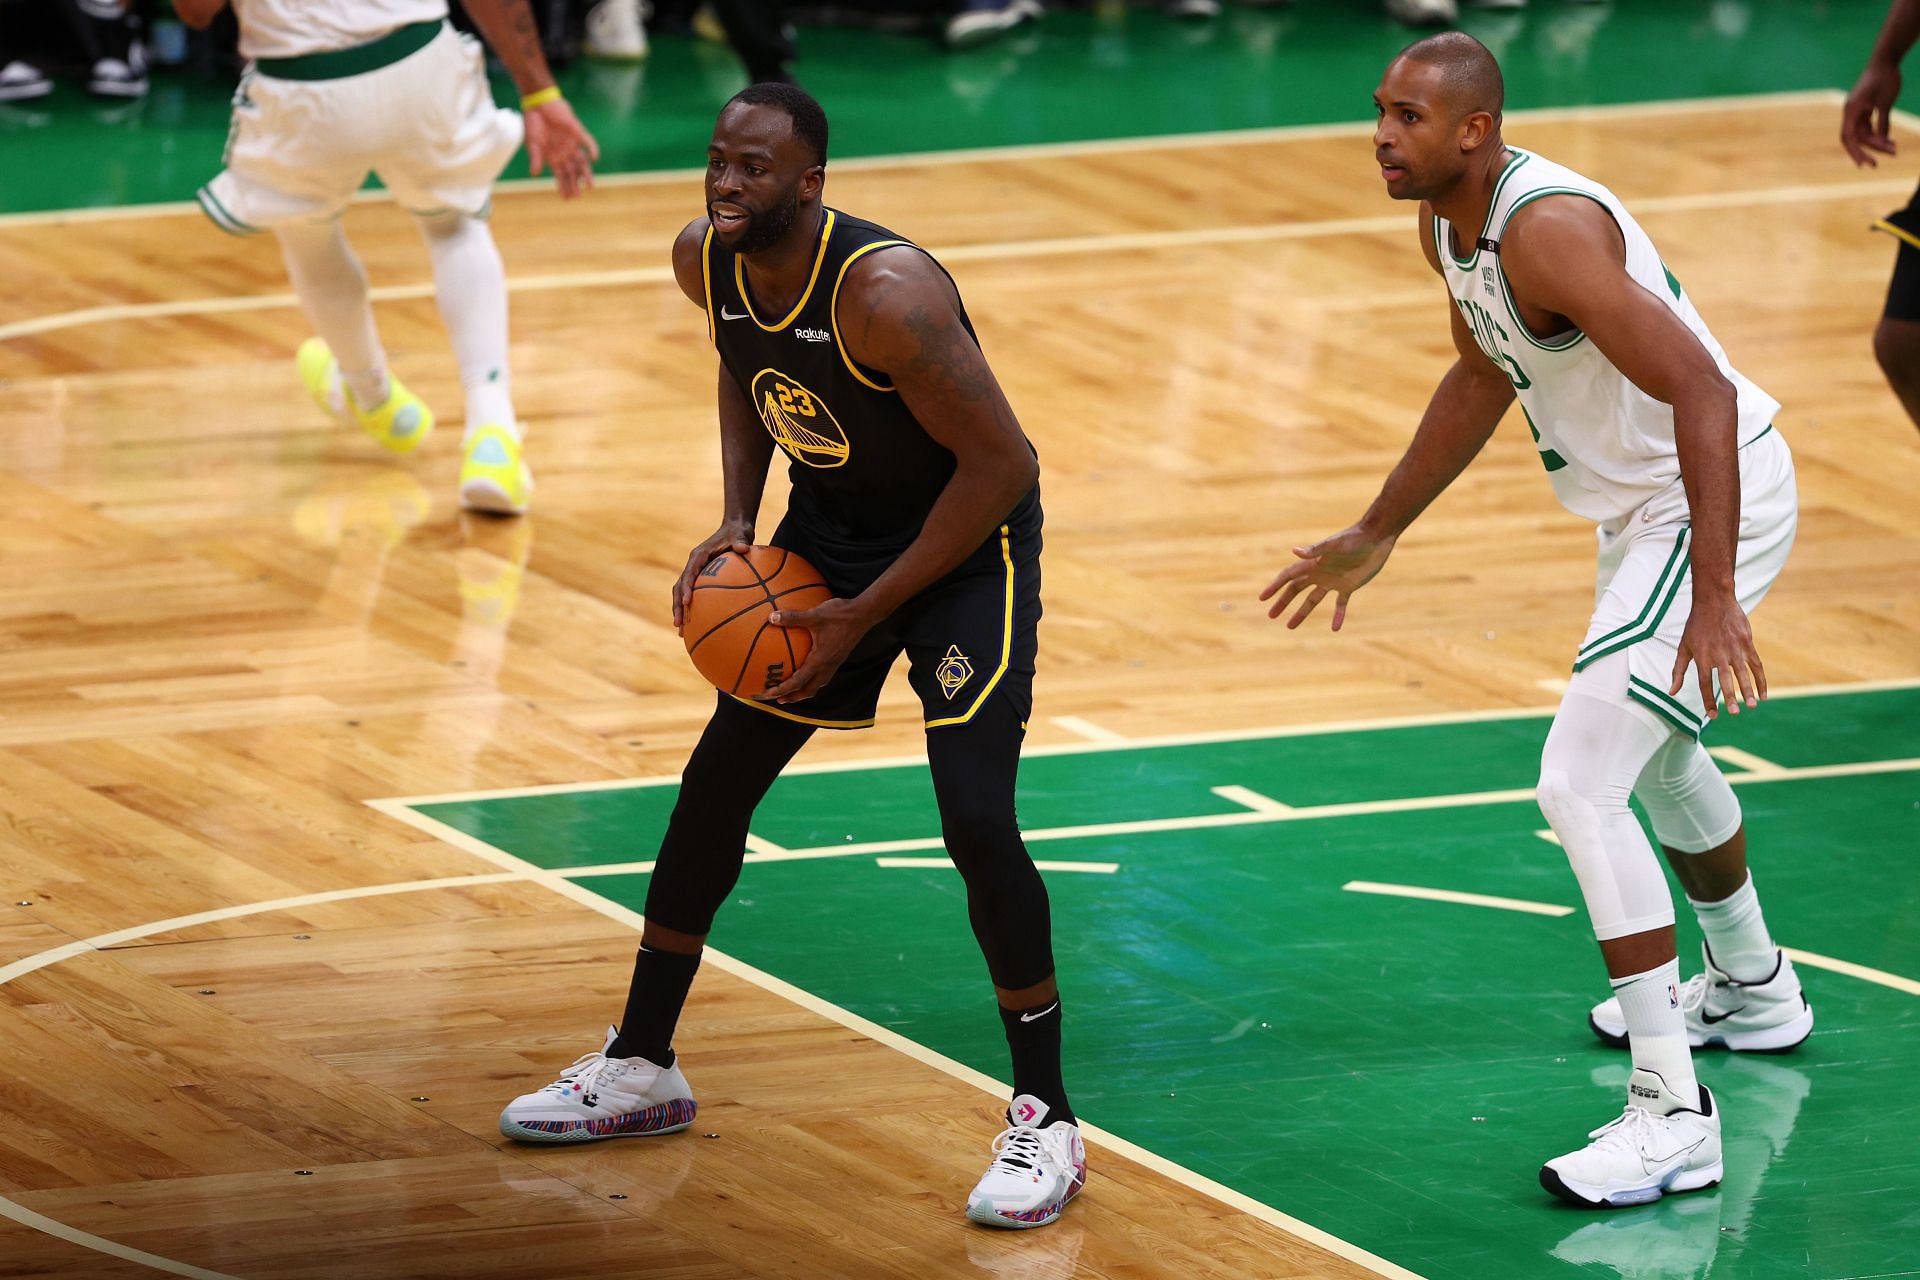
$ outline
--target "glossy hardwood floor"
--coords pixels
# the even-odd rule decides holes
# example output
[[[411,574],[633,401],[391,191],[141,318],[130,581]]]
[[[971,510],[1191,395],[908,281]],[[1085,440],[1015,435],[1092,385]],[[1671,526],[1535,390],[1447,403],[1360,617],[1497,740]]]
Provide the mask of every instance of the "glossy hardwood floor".
[[[208,1274],[259,1277],[1365,1276],[1368,1268],[1096,1145],[1092,1189],[1056,1228],[1004,1238],[970,1229],[957,1212],[996,1125],[993,1097],[716,967],[702,972],[682,1038],[698,1047],[703,1112],[692,1136],[570,1152],[507,1148],[493,1128],[502,1101],[551,1077],[617,1012],[635,939],[630,929],[532,883],[466,882],[213,919],[33,961],[73,941],[245,904],[496,870],[366,807],[373,798],[675,772],[711,705],[668,620],[668,585],[719,509],[711,349],[663,266],[671,234],[700,208],[692,178],[610,184],[577,206],[521,189],[501,194],[494,223],[516,288],[514,374],[539,487],[532,518],[500,523],[456,514],[458,384],[416,234],[389,204],[356,206],[346,222],[375,282],[398,293],[378,314],[395,366],[449,423],[418,457],[398,463],[316,415],[291,372],[305,330],[270,240],[231,241],[191,212],[0,225],[0,820],[0,976],[0,1060],[0,1277],[153,1275],[103,1240]],[[1064,715],[1128,736],[1550,704],[1590,607],[1591,532],[1555,507],[1519,419],[1409,536],[1337,636],[1270,625],[1252,598],[1290,547],[1359,514],[1451,356],[1443,291],[1419,257],[1411,213],[1381,195],[1363,132],[1330,130],[1245,140],[830,169],[829,200],[933,246],[954,269],[994,366],[1042,455],[1049,529],[1035,743],[1072,741]],[[1856,175],[1832,146],[1832,107],[1795,103],[1514,120],[1509,137],[1610,183],[1634,208],[1736,362],[1778,397],[1802,482],[1801,542],[1755,629],[1779,686],[1920,675],[1920,439],[1883,385],[1868,346],[1893,248],[1866,224],[1905,198],[1900,174]],[[912,752],[920,739],[909,693],[896,682],[873,732],[818,739],[814,760]]]

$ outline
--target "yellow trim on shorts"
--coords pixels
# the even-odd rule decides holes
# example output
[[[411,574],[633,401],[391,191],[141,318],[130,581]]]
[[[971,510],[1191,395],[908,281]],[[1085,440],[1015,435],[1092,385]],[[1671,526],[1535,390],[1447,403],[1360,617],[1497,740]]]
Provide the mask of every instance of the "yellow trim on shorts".
[[[812,271],[805,289],[785,318],[777,324],[769,325],[761,321],[755,311],[744,277],[744,258],[736,254],[736,283],[748,316],[758,327],[767,332],[781,332],[794,323],[805,307],[817,283],[836,218],[836,211],[827,208],[824,215]]]
[[[870,727],[876,723],[874,717],[856,721],[836,721],[809,717],[790,712],[759,700],[728,694],[735,701],[749,707],[787,720],[817,727],[848,730]]]
[[[1015,570],[1011,556],[1009,527],[1003,524],[1000,529],[1001,550],[1005,569],[1005,585],[1003,615],[1003,637],[998,664],[994,672],[968,709],[961,715],[926,721],[926,729],[966,724],[978,713],[999,683],[1009,667],[1014,624],[1015,602]]]
[[[847,368],[858,381],[870,388],[884,392],[895,392],[897,387],[877,383],[865,376],[852,360],[838,334],[837,319],[837,299],[847,271],[855,261],[864,255],[873,251],[890,247],[914,247],[906,240],[895,239],[875,242],[861,247],[847,258],[837,275],[830,299],[830,327],[833,333],[835,346]]]

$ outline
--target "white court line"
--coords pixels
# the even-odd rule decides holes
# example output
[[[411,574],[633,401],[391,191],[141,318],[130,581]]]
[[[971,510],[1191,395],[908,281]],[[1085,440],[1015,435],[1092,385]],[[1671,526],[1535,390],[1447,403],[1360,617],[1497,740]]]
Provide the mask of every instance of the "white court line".
[[[767,855],[779,854],[786,852],[782,847],[764,838],[753,834],[749,832],[744,840],[745,848],[753,853]]]
[[[1022,758],[1218,744],[1332,734],[1483,723],[1549,717],[1556,707],[1531,707],[1324,722],[1124,739],[1116,744],[1066,743],[1023,746]],[[679,773],[630,778],[468,791],[393,798],[395,802],[414,806],[678,785]],[[925,752],[916,754],[790,764],[781,774],[786,775],[926,767]],[[1896,691],[1920,688],[1920,676],[1844,683],[1824,683],[1770,691],[1770,699]]]
[[[1575,908],[1504,897],[1409,885],[1355,880],[1342,885],[1345,891],[1484,907],[1552,917],[1562,917],[1574,914]]]
[[[1210,793],[1233,803],[1239,804],[1254,812],[1275,815],[1293,814],[1296,810],[1269,797],[1241,785],[1211,786]]]
[[[1079,1126],[1089,1142],[1115,1152],[1201,1194],[1218,1201],[1391,1280],[1423,1280],[1417,1274],[1125,1140],[1083,1119]],[[860,1033],[946,1075],[977,1087],[998,1101],[1008,1096],[1010,1086],[709,946],[702,960],[822,1017]],[[502,869],[514,871],[568,899],[639,931],[644,918],[631,910],[393,800],[373,800],[369,806],[416,829],[435,836]]]
[[[1073,716],[1054,716],[1049,718],[1053,724],[1088,741],[1101,744],[1117,744],[1127,741],[1125,736],[1081,717]]]
[[[1556,846],[1563,847],[1559,837],[1550,828],[1536,830],[1532,833],[1537,837]]]
[[[1371,121],[1350,121],[1072,141],[884,154],[832,159],[828,173],[1131,153],[1142,151],[1257,145],[1277,141],[1369,136],[1375,127]],[[1558,124],[1597,122],[1669,114],[1706,114],[1755,109],[1843,103],[1845,94],[1835,88],[1570,107],[1516,109],[1503,113],[1504,124]],[[91,206],[0,214],[0,228],[184,215],[205,216],[194,200],[104,207]],[[700,182],[704,169],[688,168],[595,175],[595,187],[612,189]],[[494,194],[553,194],[550,178],[497,180]],[[391,194],[383,189],[358,191],[352,201],[357,204],[391,204]],[[1897,109],[1893,117],[1905,126],[1915,127],[1915,118]]]
[[[1400,234],[1412,231],[1404,214],[1394,214],[1295,222],[1192,228],[929,247],[928,252],[948,263],[1108,253],[1158,251],[1374,234]],[[289,308],[299,305],[293,293],[278,293],[104,305],[36,316],[0,326],[0,341],[103,323]],[[1910,189],[1905,180],[1875,179],[1846,183],[1799,185],[1640,198],[1634,201],[1636,216],[1705,210],[1898,195]],[[507,277],[507,289],[514,293],[666,284],[674,279],[670,264],[655,266]],[[368,296],[379,302],[417,300],[435,296],[432,282],[371,288]]]
[[[1751,775],[1769,775],[1782,772],[1782,767],[1736,747],[1728,746],[1715,746],[1706,748],[1708,755],[1742,770]]]
[[[1100,874],[1115,874],[1120,864],[1112,862],[1096,862],[1033,860],[1033,866],[1043,871],[1074,872]],[[953,865],[950,859],[945,857],[935,858],[881,857],[874,859],[878,867],[888,869],[951,869]]]
[[[1889,972],[1793,948],[1783,947],[1783,951],[1795,962],[1884,986],[1920,997],[1920,982]]]

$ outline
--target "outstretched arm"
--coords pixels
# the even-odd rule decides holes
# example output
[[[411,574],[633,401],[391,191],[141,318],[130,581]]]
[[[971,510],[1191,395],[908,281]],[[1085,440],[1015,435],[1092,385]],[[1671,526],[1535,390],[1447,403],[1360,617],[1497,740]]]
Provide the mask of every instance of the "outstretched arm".
[[[820,688],[867,629],[965,560],[1009,514],[1038,479],[1035,455],[975,340],[962,323],[958,294],[944,272],[921,252],[902,248],[876,251],[856,263],[843,285],[836,318],[848,351],[856,361],[886,373],[923,429],[955,456],[955,469],[912,545],[856,600],[834,600],[811,611],[775,615],[780,624],[804,626],[815,632],[813,653],[786,683],[767,692],[772,701],[798,701]]]
[[[571,198],[592,187],[592,162],[599,158],[599,146],[558,91],[539,40],[538,28],[529,0],[463,0],[466,9],[508,71],[522,97],[531,175],[537,176],[550,165],[563,198]]]
[[[1273,600],[1268,616],[1278,618],[1304,591],[1305,599],[1286,625],[1297,628],[1331,591],[1336,597],[1331,627],[1337,631],[1343,626],[1349,597],[1381,571],[1398,537],[1464,470],[1489,440],[1515,394],[1509,377],[1485,358],[1457,307],[1450,307],[1451,333],[1458,357],[1435,389],[1412,442],[1359,523],[1307,547],[1294,547],[1295,562],[1285,567],[1259,596],[1262,601]],[[1430,265],[1439,273],[1437,250],[1431,240],[1431,214],[1422,204],[1421,241]]]
[[[1897,148],[1890,135],[1890,116],[1901,89],[1900,63],[1920,35],[1920,0],[1893,0],[1868,60],[1844,104],[1840,143],[1858,166],[1878,167],[1870,151],[1893,156]]]
[[[1676,447],[1690,511],[1693,605],[1669,691],[1678,692],[1689,663],[1695,663],[1708,717],[1716,714],[1712,675],[1718,669],[1729,709],[1737,714],[1741,694],[1751,707],[1766,693],[1764,674],[1745,615],[1735,597],[1734,571],[1740,503],[1737,392],[1709,352],[1671,307],[1628,275],[1622,232],[1603,206],[1581,196],[1552,196],[1535,202],[1508,223],[1501,261],[1517,298],[1531,306],[1566,316],[1642,392],[1672,407]]]

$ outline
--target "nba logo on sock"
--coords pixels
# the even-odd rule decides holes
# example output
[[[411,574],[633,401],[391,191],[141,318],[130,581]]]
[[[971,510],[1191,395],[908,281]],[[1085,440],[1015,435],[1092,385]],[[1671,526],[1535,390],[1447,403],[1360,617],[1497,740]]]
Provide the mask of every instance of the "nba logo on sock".
[[[1679,1008],[1679,1001],[1677,984],[1669,983],[1668,993],[1669,997],[1670,1007],[1675,1009]]]

